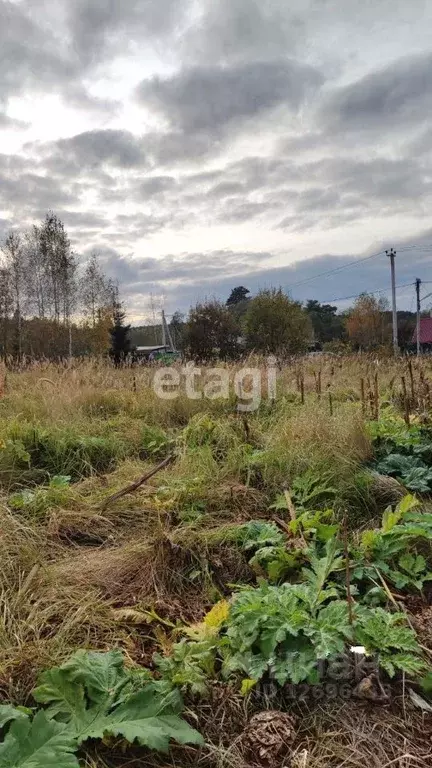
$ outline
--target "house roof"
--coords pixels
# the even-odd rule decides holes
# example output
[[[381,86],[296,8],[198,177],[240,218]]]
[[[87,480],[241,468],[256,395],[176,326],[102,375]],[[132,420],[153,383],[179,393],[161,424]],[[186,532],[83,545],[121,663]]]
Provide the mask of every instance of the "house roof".
[[[423,318],[420,318],[420,344],[432,343],[432,317],[427,317]],[[416,329],[414,329],[412,340],[413,343],[415,343],[417,338]]]
[[[168,349],[168,345],[152,345],[150,346],[137,346],[136,349],[137,352],[150,353],[154,351],[164,350]]]

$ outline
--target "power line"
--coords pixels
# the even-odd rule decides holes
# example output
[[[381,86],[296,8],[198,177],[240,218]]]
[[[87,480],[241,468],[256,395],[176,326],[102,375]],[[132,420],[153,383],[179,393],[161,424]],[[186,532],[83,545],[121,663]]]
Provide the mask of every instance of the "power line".
[[[322,273],[320,273],[295,283],[290,283],[289,288],[297,287],[297,286],[305,284],[319,278],[335,273],[352,266],[355,266],[385,253],[384,250],[364,258],[356,260],[332,269]]]
[[[306,284],[315,280],[338,272],[343,270],[363,263],[386,253],[387,251],[383,250],[366,257],[355,260],[343,265],[331,269],[321,273],[318,273],[308,278],[306,278],[295,283],[288,284],[289,289]],[[400,253],[404,253],[416,250],[423,251],[427,251],[432,250],[432,245],[426,245],[424,246],[416,245],[410,246],[403,246],[397,250]]]
[[[337,298],[331,300],[320,302],[323,304],[330,304],[351,299],[357,298],[365,294],[372,295],[379,293],[388,292],[391,290],[391,287],[387,287],[378,289],[373,291],[368,291],[366,290],[359,294]],[[410,283],[402,284],[395,287],[398,289],[414,285],[411,281]]]
[[[403,252],[411,250],[422,250],[420,251],[427,250],[432,250],[432,246],[431,244],[427,244],[423,246],[421,245],[413,245],[399,248],[397,252]]]

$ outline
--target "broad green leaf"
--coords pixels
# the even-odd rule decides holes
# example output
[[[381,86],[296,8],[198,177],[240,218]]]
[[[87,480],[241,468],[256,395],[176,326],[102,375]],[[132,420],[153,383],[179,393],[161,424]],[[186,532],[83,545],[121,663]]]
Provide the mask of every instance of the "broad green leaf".
[[[4,742],[0,744],[0,768],[79,768],[79,763],[74,753],[78,747],[72,731],[67,725],[48,719],[44,711],[39,711],[32,722],[27,718],[16,719],[11,726]]]
[[[343,652],[346,644],[345,640],[342,636],[338,634],[337,630],[318,626],[313,636],[314,647],[317,658],[324,659]]]
[[[355,630],[357,642],[372,651],[376,650],[382,652],[394,654],[401,651],[406,651],[419,654],[420,650],[414,631],[405,625],[406,619],[403,613],[392,613],[378,607],[373,609],[364,609],[360,614]]]
[[[410,582],[410,578],[407,574],[397,571],[390,571],[389,576],[392,581],[397,589],[404,589]]]
[[[16,720],[21,719],[28,719],[28,714],[22,709],[17,708],[9,704],[0,706],[0,728],[2,728],[9,723]]]
[[[150,685],[143,690],[135,694],[105,717],[100,717],[87,726],[85,730],[78,734],[78,739],[80,743],[90,738],[103,738],[105,734],[111,734],[115,736],[121,736],[131,743],[137,741],[140,745],[164,752],[168,751],[169,743],[171,739],[183,744],[203,744],[203,737],[187,723],[174,713],[173,701],[177,703],[177,696],[168,695],[163,697]]]
[[[68,722],[70,731],[80,744],[89,738],[103,738],[105,733],[120,734],[129,741],[137,740],[141,744],[157,749],[166,749],[170,739],[199,743],[200,735],[178,716],[183,706],[179,691],[170,689],[168,693],[163,684],[142,679],[125,670],[122,654],[118,651],[103,653],[79,651],[63,665],[42,675],[40,686],[33,692],[36,700],[50,706],[46,711],[46,717],[59,718]],[[141,685],[141,691],[134,692],[134,683]],[[184,644],[185,648],[197,647],[201,644]]]
[[[257,654],[248,653],[244,655],[244,666],[242,663],[242,669],[252,678],[259,680],[263,677],[268,668],[268,660]]]
[[[67,475],[68,476],[62,475],[54,475],[51,479],[49,484],[51,488],[64,489],[69,487],[71,479],[71,476]]]
[[[394,676],[395,671],[398,670],[402,671],[417,678],[425,671],[426,666],[423,660],[417,656],[410,654],[397,653],[390,655],[386,654],[385,656],[379,658],[380,665],[384,667],[388,673],[390,677]],[[393,674],[390,673],[393,669]]]
[[[79,650],[60,668],[67,676],[68,680],[84,685],[90,702],[99,704],[117,701],[119,695],[122,689],[129,681],[129,674],[125,671],[123,656],[121,650],[114,650],[107,653],[90,652],[83,650]]]
[[[380,658],[380,666],[386,671],[390,678],[392,678],[395,676],[396,670],[391,658],[392,657],[384,657]]]
[[[33,697],[38,703],[50,705],[47,711],[48,717],[57,717],[61,720],[68,722],[73,719],[80,720],[85,718],[86,705],[84,695],[84,687],[79,682],[70,680],[68,674],[63,667],[57,667],[42,673],[39,679],[39,685],[33,692]]]
[[[420,676],[426,670],[426,664],[421,658],[412,654],[405,654],[399,653],[392,656],[392,660],[394,664],[398,669],[416,677]]]
[[[273,673],[276,680],[282,685],[288,680],[295,684],[298,684],[306,680],[312,681],[315,677],[317,668],[317,662],[313,650],[308,651],[304,651],[289,653],[282,659],[278,659],[274,662],[273,669]]]
[[[338,533],[339,529],[339,525],[337,524],[332,525],[319,523],[316,528],[316,533],[317,539],[321,541],[326,542],[335,537]]]
[[[255,549],[259,549],[266,546],[272,546],[283,545],[285,538],[275,523],[258,520],[254,520],[242,525],[243,548],[246,550]]]
[[[303,577],[310,587],[313,593],[314,597],[311,603],[311,609],[315,605],[319,603],[320,595],[329,576],[334,572],[342,568],[343,562],[343,558],[338,555],[338,543],[336,539],[330,539],[325,546],[325,557],[319,557],[313,552],[310,559],[311,568],[306,568],[302,570]]]

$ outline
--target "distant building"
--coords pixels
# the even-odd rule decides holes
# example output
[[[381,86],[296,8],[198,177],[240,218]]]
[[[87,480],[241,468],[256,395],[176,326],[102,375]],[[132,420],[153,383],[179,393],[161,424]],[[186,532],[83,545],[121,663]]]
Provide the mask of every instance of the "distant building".
[[[432,317],[421,317],[420,320],[420,344],[423,349],[432,349]],[[415,328],[412,337],[412,343],[415,344],[417,343],[417,332]]]
[[[180,354],[176,351],[172,350],[169,345],[153,345],[149,346],[137,346],[134,351],[134,354],[137,361],[146,361],[153,362],[157,361],[167,363],[180,359]]]
[[[165,353],[169,347],[166,345],[150,345],[148,346],[137,346],[135,349],[136,356],[140,359],[144,359],[153,360],[156,354],[161,353]]]

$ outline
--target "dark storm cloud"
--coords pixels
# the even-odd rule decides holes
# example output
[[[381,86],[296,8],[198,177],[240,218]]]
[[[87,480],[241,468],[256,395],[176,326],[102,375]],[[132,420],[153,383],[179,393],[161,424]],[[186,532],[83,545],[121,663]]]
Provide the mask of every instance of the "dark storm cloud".
[[[404,125],[418,125],[419,121],[425,121],[429,118],[432,105],[432,53],[422,55],[405,57],[356,81],[350,85],[337,89],[328,99],[322,113],[323,118],[330,129],[361,131],[371,129],[400,131]]]
[[[164,79],[158,78],[143,82],[138,89],[139,98],[145,104],[158,109],[171,125],[181,127],[184,131],[217,133],[227,124],[258,116],[282,104],[294,110],[299,107],[309,89],[318,87],[324,79],[314,68],[288,60],[236,64],[231,67],[194,67]]]

